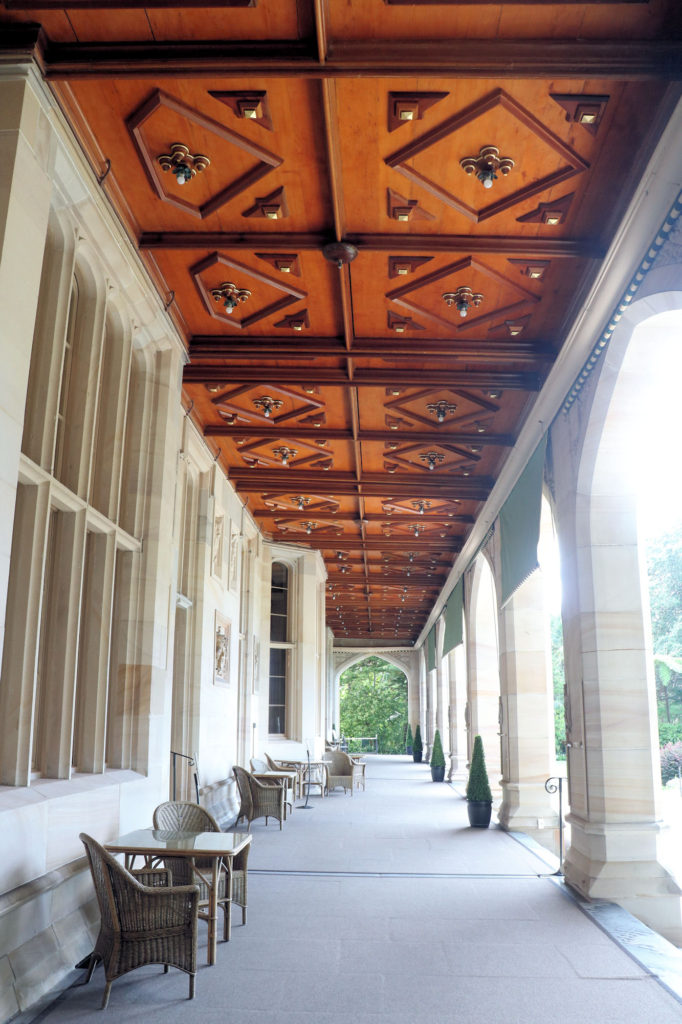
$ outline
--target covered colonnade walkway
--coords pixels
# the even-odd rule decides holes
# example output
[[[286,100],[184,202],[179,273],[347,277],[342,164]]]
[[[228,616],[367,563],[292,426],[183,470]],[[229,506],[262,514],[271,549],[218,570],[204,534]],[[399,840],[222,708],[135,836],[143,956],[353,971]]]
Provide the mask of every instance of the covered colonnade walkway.
[[[427,766],[414,764],[409,757],[369,756],[366,789],[352,799],[338,790],[326,798],[311,797],[312,812],[295,809],[284,831],[255,821],[249,872],[249,916],[245,928],[235,922],[230,943],[219,943],[217,966],[208,968],[200,951],[195,1000],[188,1002],[186,976],[175,970],[164,976],[160,967],[142,968],[114,982],[106,1017],[110,1023],[143,1021],[147,1024],[341,1024],[408,1024],[421,1017],[443,1024],[594,1024],[682,1022],[682,953],[613,904],[586,905],[576,900],[555,873],[558,862],[538,846],[497,828],[470,829],[460,785],[433,785]],[[37,1018],[43,1024],[74,1024],[95,1019],[104,982],[99,968],[88,986],[82,985],[82,972],[71,972],[71,988],[51,993]],[[206,928],[200,926],[200,943],[206,944]]]

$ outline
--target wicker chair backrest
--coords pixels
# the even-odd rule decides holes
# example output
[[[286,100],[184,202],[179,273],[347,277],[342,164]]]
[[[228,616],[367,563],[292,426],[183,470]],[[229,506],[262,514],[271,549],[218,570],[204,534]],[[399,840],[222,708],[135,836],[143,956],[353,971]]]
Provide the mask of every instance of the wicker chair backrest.
[[[268,765],[264,760],[257,758],[251,758],[250,761],[252,772],[262,773],[271,770]]]
[[[250,774],[242,767],[235,765],[232,770],[235,776],[240,795],[241,803],[241,815],[245,815],[249,821],[252,817],[253,807],[250,784],[251,780]]]
[[[220,828],[214,818],[206,809],[195,803],[178,801],[167,801],[156,808],[153,815],[154,829],[205,832],[221,832]]]

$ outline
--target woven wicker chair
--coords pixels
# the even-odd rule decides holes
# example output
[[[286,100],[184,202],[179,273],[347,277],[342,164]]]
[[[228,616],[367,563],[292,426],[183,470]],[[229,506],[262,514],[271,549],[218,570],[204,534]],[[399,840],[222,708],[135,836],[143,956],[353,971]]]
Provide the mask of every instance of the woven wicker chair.
[[[275,771],[288,771],[295,772],[297,777],[296,781],[298,793],[294,795],[302,796],[302,784],[304,769],[299,765],[292,762],[278,762],[265,752],[264,757],[269,769]]]
[[[199,890],[195,885],[168,886],[169,871],[150,869],[132,874],[88,834],[81,833],[80,838],[85,847],[101,915],[100,931],[93,951],[85,963],[88,971],[85,983],[89,982],[96,966],[100,961],[104,964],[106,982],[101,1009],[107,1006],[113,981],[140,966],[157,963],[163,964],[165,974],[170,964],[189,974],[189,999],[194,998],[196,969]]]
[[[292,770],[278,769],[272,769],[265,760],[255,758],[250,759],[251,772],[254,774],[264,774],[270,772],[279,773],[279,778],[273,775],[272,782],[276,783],[281,782],[286,783],[285,804],[292,812],[293,809],[298,776],[296,772]],[[267,779],[259,779],[258,781],[269,784]]]
[[[264,816],[267,824],[269,817],[275,817],[279,822],[281,831],[284,818],[285,787],[282,783],[268,784],[263,784],[242,767],[234,765],[232,770],[237,781],[241,799],[240,819],[245,817],[249,832],[252,821]]]
[[[324,757],[328,763],[328,787],[329,791],[342,785],[344,792],[350,791],[352,797],[354,789],[362,783],[364,789],[363,774],[363,766],[354,762],[349,755],[341,751],[335,751],[327,750]]]
[[[221,832],[219,825],[210,813],[199,805],[190,802],[168,801],[158,806],[153,813],[153,828],[163,830],[205,832]],[[196,884],[199,889],[201,907],[208,904],[208,886],[195,871],[210,871],[211,861],[204,858],[165,858],[163,864],[171,871],[174,884]],[[247,923],[247,866],[249,845],[234,858],[231,869],[232,879],[232,901],[242,908],[242,925]],[[231,905],[227,895],[227,873],[229,866],[226,861],[221,870],[219,882],[218,901],[223,910],[223,937],[226,942],[230,937],[230,917]],[[199,916],[205,920],[207,915],[200,911]]]

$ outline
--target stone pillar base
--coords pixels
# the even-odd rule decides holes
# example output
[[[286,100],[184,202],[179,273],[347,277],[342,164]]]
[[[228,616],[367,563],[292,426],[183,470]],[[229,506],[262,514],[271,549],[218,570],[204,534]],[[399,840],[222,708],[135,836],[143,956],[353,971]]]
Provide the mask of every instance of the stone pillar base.
[[[551,797],[546,791],[543,783],[511,783],[503,781],[502,786],[503,797],[499,813],[499,821],[502,827],[508,830],[537,833],[546,830],[554,831],[558,829],[558,814],[552,805]],[[546,842],[541,843],[546,846]]]
[[[618,904],[675,945],[682,946],[682,887],[659,860],[657,845],[660,828],[657,822],[592,824],[569,814],[567,821],[571,826],[571,844],[564,863],[564,872],[566,883],[586,898],[608,900]]]

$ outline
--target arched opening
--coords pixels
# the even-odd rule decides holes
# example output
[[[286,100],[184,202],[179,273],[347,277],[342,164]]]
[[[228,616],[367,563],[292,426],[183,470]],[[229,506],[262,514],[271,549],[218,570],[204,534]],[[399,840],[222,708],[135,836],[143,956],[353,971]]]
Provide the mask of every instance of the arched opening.
[[[571,844],[565,867],[567,881],[589,897],[609,896],[674,941],[679,941],[682,906],[678,889],[663,864],[668,862],[661,844],[662,795],[648,589],[646,583],[639,493],[644,466],[662,446],[668,450],[663,475],[673,472],[672,444],[661,425],[663,375],[674,378],[672,359],[680,328],[681,293],[653,293],[633,305],[610,342],[592,392],[578,411],[584,430],[572,497],[563,489],[562,559],[569,558],[563,602],[567,689],[567,730],[571,815]],[[656,393],[656,405],[646,413],[643,398],[651,388]],[[660,503],[659,481],[653,482]],[[647,440],[645,422],[653,429]],[[558,461],[554,471],[564,475]],[[617,887],[606,880],[618,878]]]
[[[408,720],[408,693],[407,678],[404,671],[386,660],[376,656],[367,656],[341,672],[339,683],[340,695],[340,730],[351,751],[373,749],[382,754],[401,754],[405,752],[405,742]]]
[[[470,759],[474,736],[481,734],[491,786],[498,787],[501,773],[499,649],[496,590],[492,572],[485,555],[480,554],[474,563],[470,589],[470,611],[468,617],[469,629],[467,657],[468,679],[468,755]]]

